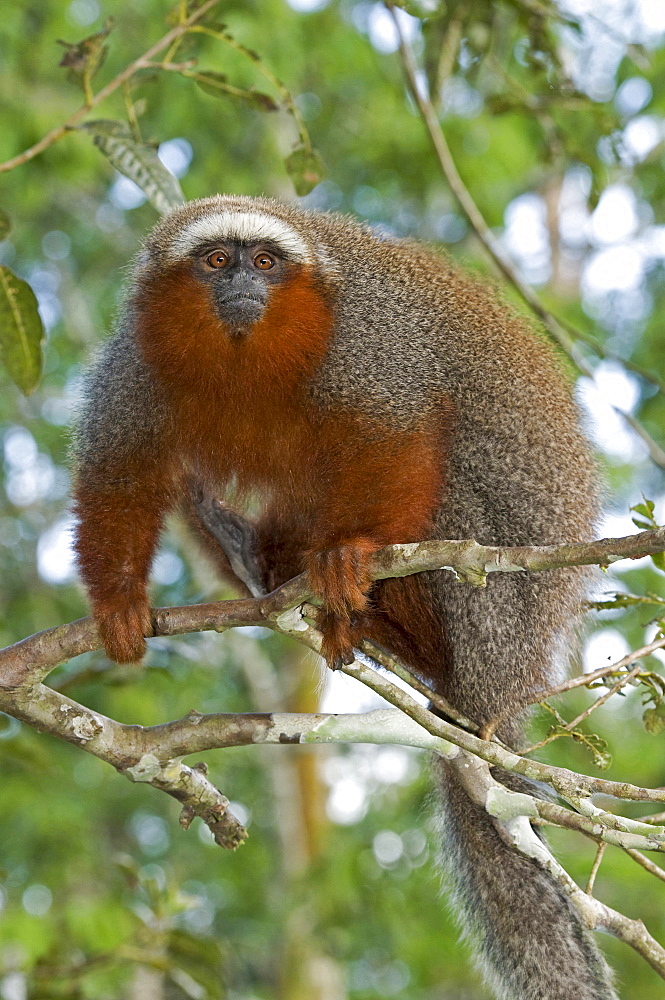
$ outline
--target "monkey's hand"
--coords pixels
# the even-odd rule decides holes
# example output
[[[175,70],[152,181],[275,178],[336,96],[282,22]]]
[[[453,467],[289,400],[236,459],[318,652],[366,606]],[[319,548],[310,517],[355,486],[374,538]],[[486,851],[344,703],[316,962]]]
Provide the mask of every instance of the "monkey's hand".
[[[101,636],[107,655],[117,663],[131,663],[140,661],[146,652],[145,635],[152,635],[154,630],[151,618],[150,608],[145,590],[133,594],[124,593],[112,599],[107,599],[94,605],[93,615]]]
[[[334,547],[308,553],[306,557],[306,566],[312,588],[316,594],[322,598],[324,607],[319,619],[319,626],[323,636],[322,654],[332,669],[339,669],[342,664],[354,662],[353,648],[362,634],[362,617],[368,606],[368,594],[372,584],[369,568],[371,555],[382,546],[368,538],[356,538]]]

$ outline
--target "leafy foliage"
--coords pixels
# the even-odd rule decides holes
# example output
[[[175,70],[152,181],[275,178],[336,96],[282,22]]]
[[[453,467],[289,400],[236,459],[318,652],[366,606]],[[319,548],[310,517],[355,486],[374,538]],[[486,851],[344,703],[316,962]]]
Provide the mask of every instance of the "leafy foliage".
[[[244,100],[258,110],[267,111],[275,111],[279,107],[269,95],[253,90],[246,90],[230,85],[226,75],[212,71],[200,73],[190,71],[185,74],[195,80],[204,92],[216,97],[225,96],[230,96]]]
[[[28,393],[35,387],[41,372],[42,362],[41,346],[44,332],[38,310],[37,300],[30,285],[16,276],[6,267],[0,267],[0,356],[5,369],[16,384],[23,392]]]
[[[655,506],[654,502],[645,498],[643,503],[632,506],[630,511],[634,511],[638,516],[632,518],[634,524],[638,527],[648,530],[659,527],[659,525],[654,516]],[[665,571],[665,553],[657,553],[651,557],[654,564],[659,569]]]
[[[101,68],[108,53],[108,47],[105,42],[114,26],[113,19],[108,19],[103,29],[91,35],[76,43],[70,43],[59,39],[59,44],[63,46],[66,50],[60,62],[60,66],[66,68],[70,79],[79,83],[87,100],[90,95],[90,85],[92,80]]]
[[[151,203],[160,214],[164,214],[182,204],[184,197],[178,181],[163,165],[159,159],[155,147],[136,141],[128,125],[122,122],[105,120],[95,120],[82,125],[81,129],[91,134],[95,145],[100,149],[115,168],[135,183],[146,195]]]

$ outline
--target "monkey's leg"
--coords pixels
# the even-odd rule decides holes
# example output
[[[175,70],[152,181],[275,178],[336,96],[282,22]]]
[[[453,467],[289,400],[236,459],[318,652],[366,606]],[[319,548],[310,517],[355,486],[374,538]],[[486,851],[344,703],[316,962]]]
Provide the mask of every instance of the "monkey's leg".
[[[325,495],[321,496],[304,563],[315,591],[323,598],[324,608],[321,624],[324,638],[323,653],[333,668],[353,659],[353,646],[371,630],[375,609],[373,588],[370,571],[372,555],[383,546],[399,542],[419,541],[433,536],[433,517],[440,499],[443,474],[439,434],[415,432],[378,440],[370,435],[361,441],[356,437],[335,455],[327,457],[329,466],[337,462],[337,472],[328,470]],[[408,613],[417,605],[412,599],[404,602],[403,612]],[[409,593],[416,592],[413,587],[400,588]]]
[[[332,669],[338,669],[342,663],[351,663],[354,658],[353,650],[363,633],[363,628],[370,601],[369,596],[372,584],[369,568],[371,556],[382,546],[382,542],[370,537],[357,536],[327,548],[311,550],[305,554],[305,564],[313,590],[323,599],[324,605],[319,617],[319,627],[323,636],[322,654]]]
[[[265,592],[269,592],[298,575],[305,569],[303,553],[307,547],[309,519],[308,512],[299,510],[291,505],[276,503],[266,511],[256,526],[257,560],[265,582]]]

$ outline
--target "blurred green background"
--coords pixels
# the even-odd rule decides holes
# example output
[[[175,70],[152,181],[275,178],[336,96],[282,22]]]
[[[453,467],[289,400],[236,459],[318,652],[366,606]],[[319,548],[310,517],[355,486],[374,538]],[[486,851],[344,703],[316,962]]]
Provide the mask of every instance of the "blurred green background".
[[[205,754],[213,778],[249,825],[250,839],[236,855],[220,851],[197,822],[187,834],[178,827],[176,803],[141,785],[133,786],[97,760],[0,715],[0,998],[308,1000],[468,1000],[485,997],[439,891],[435,816],[424,756],[401,747],[235,749]],[[403,15],[404,28],[423,60],[461,176],[521,274],[557,312],[603,343],[609,353],[664,376],[665,222],[665,9],[657,0],[565,4],[452,0],[408,7],[429,20]],[[0,510],[0,645],[87,613],[69,549],[67,433],[81,365],[111,326],[129,260],[157,214],[133,184],[115,172],[84,132],[72,132],[33,161],[1,176],[0,206],[14,221],[0,259],[35,288],[48,335],[42,381],[26,399],[0,370],[0,431],[4,460]],[[326,178],[301,200],[306,206],[352,213],[397,235],[412,235],[447,246],[452,255],[484,271],[490,268],[443,181],[405,87],[392,24],[382,4],[349,0],[248,0],[219,3],[218,17],[290,90],[327,168]],[[198,711],[366,709],[377,703],[349,680],[327,681],[319,665],[295,644],[253,631],[153,640],[143,669],[112,668],[99,652],[64,665],[51,679],[75,699],[124,722],[149,725]],[[0,161],[12,157],[66,119],[82,100],[61,61],[60,39],[75,43],[115,19],[106,62],[93,83],[99,88],[164,33],[169,4],[158,0],[104,4],[99,0],[4,0],[0,30]],[[286,111],[263,112],[246,101],[212,97],[176,73],[144,74],[131,92],[144,139],[154,141],[189,199],[220,191],[296,198],[284,163],[298,136]],[[662,523],[665,510],[663,475],[610,404],[636,415],[663,445],[665,402],[650,381],[585,348],[597,379],[580,379],[579,391],[608,482],[604,534],[631,533],[630,506],[649,496]],[[665,784],[663,736],[645,732],[639,691],[611,703],[591,720],[614,756],[607,776],[652,785]],[[665,942],[665,888],[619,851],[608,850],[595,886],[599,898],[645,924]],[[175,605],[224,596],[177,523],[172,524],[155,568],[155,604]],[[591,614],[584,661],[589,669],[608,663],[653,637],[658,606]],[[251,62],[227,45],[198,37],[175,55],[280,99]],[[662,982],[625,944],[602,938],[625,998],[651,1000],[665,994]],[[663,593],[663,574],[646,559],[603,577],[599,592]],[[585,885],[595,845],[573,834],[552,837],[570,874]],[[597,773],[582,746],[560,740],[543,751],[543,759]],[[91,117],[127,119],[120,91]],[[591,697],[582,693],[559,705],[570,719]],[[533,730],[543,736],[549,719],[539,716]]]

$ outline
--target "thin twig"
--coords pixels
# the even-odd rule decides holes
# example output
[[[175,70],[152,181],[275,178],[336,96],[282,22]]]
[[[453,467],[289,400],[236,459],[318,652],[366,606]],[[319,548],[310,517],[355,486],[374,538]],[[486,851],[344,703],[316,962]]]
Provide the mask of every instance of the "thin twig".
[[[653,642],[627,654],[619,660],[612,664],[568,680],[535,695],[532,704],[539,703],[578,687],[586,686],[632,664],[634,662],[651,654],[658,649],[665,647],[665,636],[653,641]]]
[[[665,821],[665,811],[661,812],[655,813],[649,815],[642,818],[644,822],[659,825]]]
[[[442,89],[447,79],[452,75],[457,57],[463,30],[463,20],[459,17],[453,17],[448,25],[445,37],[441,47],[437,64],[434,84],[435,98],[439,105],[442,95]]]
[[[592,895],[596,877],[602,861],[607,845],[604,841],[598,844],[598,848],[592,867],[585,891],[588,895]]]
[[[431,734],[446,740],[480,758],[490,764],[536,780],[542,780],[553,786],[562,798],[577,804],[583,799],[597,793],[635,801],[665,801],[665,789],[647,789],[598,777],[591,777],[526,758],[505,749],[495,742],[481,740],[473,734],[459,729],[444,719],[438,718],[418,703],[406,692],[398,688],[387,679],[357,660],[353,663],[342,667],[341,671],[359,680],[393,705],[400,708]],[[292,633],[310,645],[311,640],[304,632]],[[560,808],[548,803],[553,809]],[[317,648],[312,642],[311,648]]]
[[[591,715],[594,711],[605,703],[615,694],[641,672],[641,667],[638,665],[632,670],[621,677],[617,681],[612,687],[590,705],[571,721],[565,724],[562,730],[558,730],[537,743],[533,744],[527,749],[522,751],[524,755],[528,754],[563,736],[563,730],[571,732],[583,721]]]
[[[204,4],[198,8],[185,20],[172,29],[142,55],[130,64],[110,82],[75,112],[61,125],[53,129],[32,146],[11,159],[0,164],[0,173],[9,171],[31,160],[53,144],[61,139],[81,121],[90,112],[132,77],[135,73],[149,65],[155,56],[182,36],[217,4],[220,0],[206,0]]]
[[[429,699],[432,704],[459,725],[472,732],[477,732],[479,727],[460,713],[450,702],[422,681],[397,657],[390,654],[374,643],[368,640],[363,640],[360,645],[360,651],[397,676],[415,690]]]
[[[634,679],[642,668],[638,665],[622,677],[619,678],[613,686],[571,721],[566,724],[566,728],[572,731],[578,725],[592,714],[596,709],[604,704],[615,694]]]

